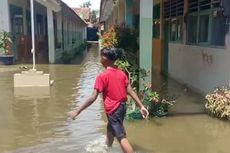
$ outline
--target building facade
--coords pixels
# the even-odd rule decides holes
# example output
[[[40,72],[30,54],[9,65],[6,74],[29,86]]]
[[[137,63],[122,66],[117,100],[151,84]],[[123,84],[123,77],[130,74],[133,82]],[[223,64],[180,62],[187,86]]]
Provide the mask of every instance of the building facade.
[[[140,67],[150,70],[150,74],[157,73],[162,73],[184,84],[202,94],[205,94],[216,87],[224,85],[229,85],[230,81],[230,63],[228,59],[230,58],[230,37],[229,26],[230,20],[228,16],[224,16],[222,12],[221,0],[135,0],[127,0],[123,1],[119,0],[115,1],[110,0],[110,4],[106,4],[108,1],[101,0],[101,21],[103,21],[105,26],[105,31],[112,25],[124,22],[127,26],[129,22],[134,26],[136,16],[139,22],[139,44],[140,60],[139,58]],[[120,9],[124,9],[124,14],[119,12]],[[152,81],[153,79],[151,75],[147,80]]]
[[[65,51],[70,50],[75,42],[81,43],[86,37],[86,23],[70,8],[66,4],[59,0],[34,0],[34,11],[35,33],[35,43],[36,61],[41,63],[45,62],[54,63],[59,59],[62,52]],[[13,49],[14,57],[17,62],[28,62],[32,60],[31,49],[31,28],[30,5],[30,0],[0,0],[0,25],[0,31],[6,31],[12,33]]]
[[[161,19],[162,23],[161,27],[162,33],[161,37],[162,41],[162,46],[163,61],[162,70],[171,77],[203,94],[209,92],[215,88],[224,85],[229,85],[230,81],[230,63],[228,59],[230,58],[230,49],[229,17],[224,16],[221,10],[221,0],[179,0],[175,1],[169,0],[171,1],[161,2]]]

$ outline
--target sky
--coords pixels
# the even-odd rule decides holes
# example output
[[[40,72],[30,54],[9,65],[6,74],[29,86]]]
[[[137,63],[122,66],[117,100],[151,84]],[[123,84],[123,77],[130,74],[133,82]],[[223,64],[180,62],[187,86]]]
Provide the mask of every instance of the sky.
[[[93,10],[97,9],[95,10],[99,10],[100,4],[100,0],[61,0],[64,2],[69,6],[72,7],[78,7],[85,2],[90,1],[91,5],[91,9]]]

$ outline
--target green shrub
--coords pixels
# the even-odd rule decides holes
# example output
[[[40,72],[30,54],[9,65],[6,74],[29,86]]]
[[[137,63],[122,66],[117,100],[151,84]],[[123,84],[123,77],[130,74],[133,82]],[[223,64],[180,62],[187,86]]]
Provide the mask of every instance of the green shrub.
[[[70,64],[73,58],[74,57],[72,53],[67,51],[64,51],[62,54],[61,59],[64,64]]]
[[[116,34],[117,40],[118,42],[117,47],[122,48],[126,51],[136,53],[139,47],[139,46],[137,42],[138,34],[138,30],[133,29],[133,28],[121,26],[117,26],[116,29],[117,36]]]
[[[152,91],[151,86],[151,84],[145,84],[144,87],[144,89],[140,91],[140,96],[139,96],[144,105],[148,110],[150,114],[150,117],[155,117],[153,116],[159,117],[167,116],[169,108],[174,104],[175,100],[174,98],[168,97],[160,97],[160,96],[156,91]],[[142,119],[142,116],[140,112],[140,109],[135,107],[134,102],[133,103],[132,101],[128,103],[128,107],[126,115],[126,119]]]
[[[12,44],[11,37],[11,33],[9,32],[4,31],[0,32],[0,54],[7,55],[12,54],[12,50],[10,50],[10,44]]]
[[[212,114],[218,117],[223,118],[230,119],[230,87],[223,86],[225,87],[220,87],[215,90],[211,93],[206,95],[206,101],[207,99],[205,106],[210,112]]]

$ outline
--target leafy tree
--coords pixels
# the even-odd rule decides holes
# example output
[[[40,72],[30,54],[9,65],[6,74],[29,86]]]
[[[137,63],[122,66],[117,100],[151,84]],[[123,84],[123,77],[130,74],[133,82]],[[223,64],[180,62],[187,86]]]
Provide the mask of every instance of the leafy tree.
[[[97,21],[97,16],[98,10],[93,10],[91,13],[91,21],[92,23],[96,23]]]
[[[85,2],[79,7],[84,8],[90,8],[91,6],[91,5],[90,1],[86,1],[88,2]]]

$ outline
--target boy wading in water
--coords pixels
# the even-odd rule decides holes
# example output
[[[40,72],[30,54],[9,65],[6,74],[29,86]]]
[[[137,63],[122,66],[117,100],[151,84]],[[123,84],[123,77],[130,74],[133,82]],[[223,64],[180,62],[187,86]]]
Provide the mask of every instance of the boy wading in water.
[[[147,119],[149,114],[148,110],[144,107],[137,95],[134,91],[129,82],[127,75],[122,71],[117,68],[114,63],[118,58],[118,49],[112,48],[103,48],[101,51],[101,63],[106,69],[105,71],[97,76],[94,87],[94,90],[91,96],[87,99],[85,103],[77,109],[69,112],[68,114],[73,120],[85,109],[89,106],[96,100],[99,93],[102,93],[103,97],[104,105],[104,109],[108,119],[107,130],[107,137],[106,142],[109,148],[113,145],[114,137],[117,138],[124,153],[132,153],[134,152],[132,147],[127,139],[125,129],[123,125],[123,121],[125,116],[126,111],[126,107],[127,95],[128,94],[132,97],[140,108],[143,118]]]

